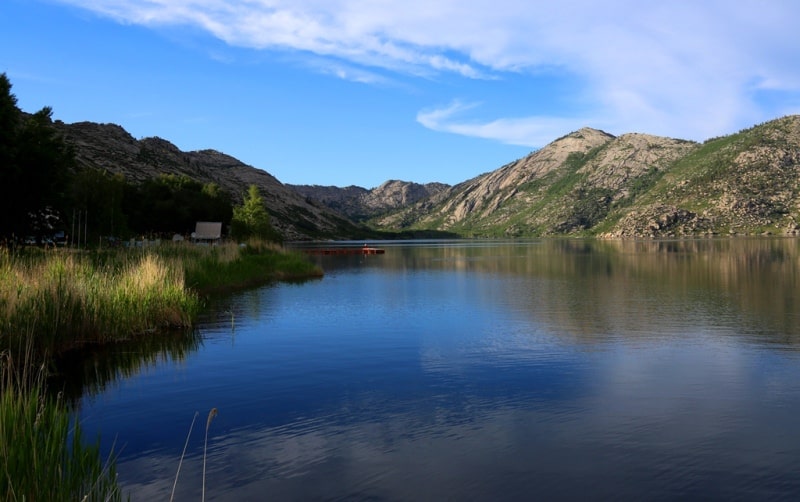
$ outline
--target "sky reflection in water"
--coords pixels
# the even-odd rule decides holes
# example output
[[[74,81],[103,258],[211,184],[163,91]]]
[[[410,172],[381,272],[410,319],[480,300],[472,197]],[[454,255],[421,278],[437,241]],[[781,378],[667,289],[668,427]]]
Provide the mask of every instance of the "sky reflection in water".
[[[721,242],[645,249],[620,244],[549,241],[544,243],[396,246],[380,257],[322,257],[326,278],[299,285],[278,284],[218,300],[201,326],[202,345],[183,360],[151,366],[82,403],[83,422],[123,446],[119,466],[120,478],[138,500],[168,497],[194,411],[200,412],[177,487],[180,498],[200,496],[205,415],[213,406],[220,410],[209,431],[207,498],[222,500],[362,499],[633,498],[792,498],[800,493],[800,443],[794,427],[800,408],[800,361],[796,352],[798,303],[795,291],[798,257],[795,241],[759,241],[734,248]]]

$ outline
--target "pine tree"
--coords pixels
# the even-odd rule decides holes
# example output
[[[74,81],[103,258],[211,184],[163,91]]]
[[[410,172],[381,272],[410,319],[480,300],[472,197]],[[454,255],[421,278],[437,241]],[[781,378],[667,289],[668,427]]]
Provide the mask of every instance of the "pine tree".
[[[74,161],[74,154],[55,130],[51,123],[52,111],[48,106],[32,115],[23,114],[17,107],[16,97],[11,93],[11,84],[6,75],[1,73],[0,78],[0,235],[20,237],[25,234],[43,232],[50,229],[42,228],[42,217],[45,213],[52,214],[62,207],[64,201],[65,181]]]
[[[269,240],[279,240],[279,237],[271,225],[270,218],[262,197],[257,186],[250,185],[242,205],[233,207],[233,216],[231,222],[231,236],[239,240],[245,240],[249,238],[257,238]]]

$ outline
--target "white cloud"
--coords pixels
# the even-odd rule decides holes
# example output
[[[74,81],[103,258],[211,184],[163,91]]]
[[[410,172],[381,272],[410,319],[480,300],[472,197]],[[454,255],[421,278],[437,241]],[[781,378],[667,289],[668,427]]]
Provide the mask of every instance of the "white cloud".
[[[420,111],[417,115],[417,121],[422,125],[433,130],[498,141],[509,144],[534,148],[540,147],[555,139],[552,131],[569,131],[576,130],[588,124],[582,122],[578,119],[568,119],[553,117],[541,116],[517,118],[506,118],[487,121],[459,119],[460,115],[479,106],[477,103],[466,104],[456,101],[445,107]]]
[[[323,58],[313,58],[304,63],[309,67],[320,73],[333,76],[340,79],[366,84],[375,85],[389,85],[393,82],[388,78],[380,74],[360,68]]]
[[[800,4],[792,0],[755,1],[685,0],[658,3],[627,0],[610,1],[532,2],[524,0],[473,0],[468,4],[455,0],[331,0],[323,2],[311,0],[60,0],[124,22],[152,26],[187,25],[198,27],[233,46],[297,51],[348,62],[353,65],[332,73],[342,78],[368,82],[376,76],[369,68],[420,76],[448,74],[470,78],[495,78],[509,72],[532,73],[541,67],[556,67],[582,84],[580,100],[592,104],[591,114],[619,127],[615,132],[640,131],[698,139],[723,133],[788,112],[788,104],[760,102],[756,90],[778,90],[796,95],[800,90],[800,65],[796,64],[796,50],[800,45],[800,32],[795,25],[800,15]],[[572,121],[558,117],[485,120],[480,124],[446,122],[421,112],[419,122],[434,129],[497,139],[514,144],[544,128],[559,126]]]

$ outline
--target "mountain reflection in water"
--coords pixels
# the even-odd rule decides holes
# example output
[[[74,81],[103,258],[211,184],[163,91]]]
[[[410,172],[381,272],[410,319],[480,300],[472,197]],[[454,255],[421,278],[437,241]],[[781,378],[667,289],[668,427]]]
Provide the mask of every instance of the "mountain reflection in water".
[[[384,256],[317,256],[326,278],[304,284],[277,284],[216,299],[185,349],[148,356],[139,368],[96,360],[78,372],[97,367],[105,384],[82,385],[81,416],[86,432],[102,430],[104,444],[122,446],[118,468],[120,478],[136,500],[168,497],[194,412],[200,413],[178,481],[177,499],[196,498],[201,494],[204,415],[213,407],[220,411],[209,428],[206,495],[215,500],[458,499],[793,499],[800,495],[800,446],[795,427],[800,411],[799,316],[800,241],[793,239],[713,239],[685,241],[586,241],[582,240],[382,242]]]

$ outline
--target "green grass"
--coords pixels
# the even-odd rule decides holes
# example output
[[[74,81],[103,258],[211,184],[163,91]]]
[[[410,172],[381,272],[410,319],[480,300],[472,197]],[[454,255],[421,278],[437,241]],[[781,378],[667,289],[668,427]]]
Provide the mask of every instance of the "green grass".
[[[269,243],[253,241],[243,246],[229,245],[210,248],[204,253],[184,262],[186,282],[188,287],[201,293],[219,292],[254,286],[275,280],[289,280],[319,277],[323,275],[322,270],[312,263],[301,253],[288,251]]]
[[[0,350],[27,346],[29,339],[35,352],[52,354],[88,343],[105,343],[165,329],[191,326],[201,306],[200,294],[252,286],[270,281],[322,276],[322,271],[303,256],[266,243],[253,242],[243,246],[232,244],[209,247],[189,245],[163,245],[158,248],[78,253],[67,250],[14,254],[0,248]]]
[[[16,368],[12,357],[6,352],[0,356],[2,386],[0,393],[0,499],[8,501],[68,501],[121,500],[121,493],[116,480],[115,465],[112,458],[104,462],[100,454],[99,439],[93,443],[84,443],[79,422],[73,418],[61,398],[49,396],[44,390],[42,370],[33,370],[33,377],[29,368]]]
[[[77,345],[117,340],[163,328],[189,326],[200,307],[199,297],[184,286],[184,273],[153,253],[122,254],[112,261],[96,264],[92,256],[60,250],[38,255],[14,255],[0,249],[0,350],[31,345],[36,353],[54,353]]]

